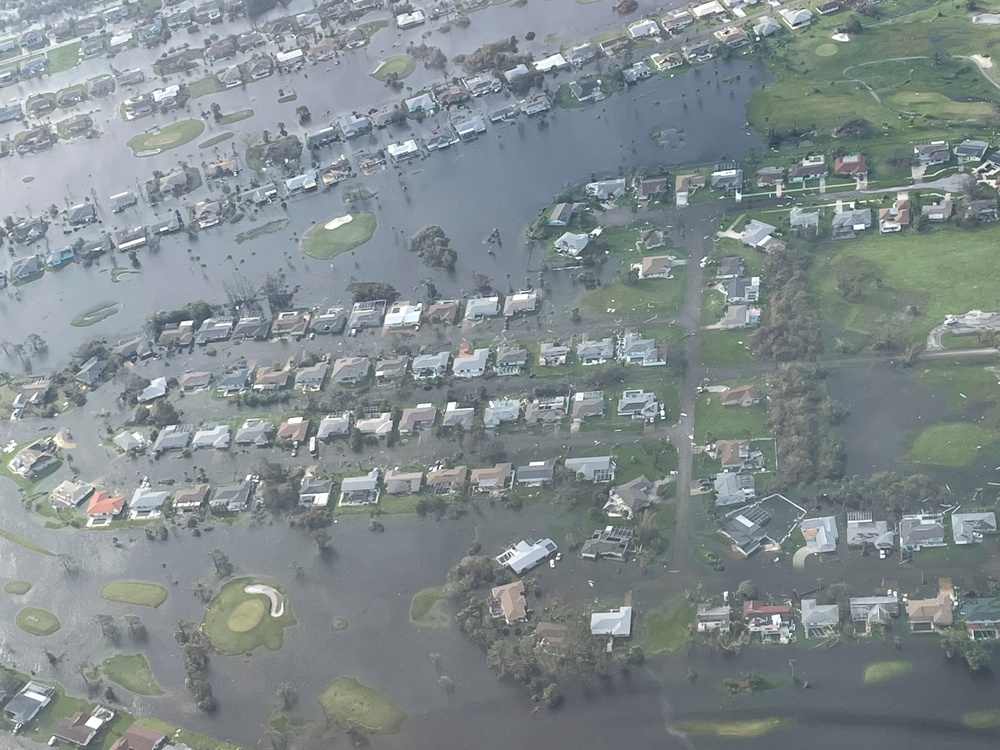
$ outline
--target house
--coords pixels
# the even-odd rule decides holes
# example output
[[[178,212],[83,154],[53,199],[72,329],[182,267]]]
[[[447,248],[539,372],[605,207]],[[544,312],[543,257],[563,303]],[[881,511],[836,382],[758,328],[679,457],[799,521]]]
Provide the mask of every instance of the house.
[[[828,0],[816,6],[816,9],[819,14],[824,15],[830,14],[842,10],[844,6],[842,4],[839,0]]]
[[[480,493],[491,494],[506,489],[510,483],[513,473],[512,463],[504,462],[491,467],[472,469],[470,477],[470,483],[474,491]]]
[[[289,378],[289,371],[280,368],[280,370],[268,365],[261,365],[255,370],[252,390],[262,392],[266,392],[279,390],[287,386]]]
[[[603,558],[625,561],[633,550],[633,542],[634,534],[631,528],[624,526],[616,526],[610,525],[594,532],[591,538],[586,540],[580,548],[580,558],[595,560]]]
[[[249,384],[249,370],[245,367],[239,367],[222,375],[217,384],[216,391],[225,398],[235,394],[242,393]]]
[[[592,613],[590,626],[592,635],[598,636],[606,635],[613,639],[617,637],[626,638],[631,637],[632,606],[623,606],[617,611]]]
[[[176,450],[181,451],[187,449],[194,432],[194,426],[189,424],[177,424],[164,427],[159,433],[153,445],[153,451],[158,454],[163,452]]]
[[[74,480],[64,480],[49,494],[50,504],[56,508],[74,508],[78,506],[90,497],[95,490],[95,486]]]
[[[496,430],[505,422],[515,422],[519,419],[522,405],[521,400],[509,399],[504,399],[500,400],[490,399],[484,409],[483,419],[484,427],[488,430]]]
[[[872,223],[872,215],[870,207],[863,209],[850,209],[835,214],[832,223],[833,239],[852,239],[870,227]]]
[[[640,202],[646,202],[661,197],[667,193],[668,189],[668,177],[651,177],[638,180],[636,184],[636,199]]]
[[[584,366],[604,364],[614,359],[614,338],[608,337],[603,339],[593,341],[585,339],[576,345],[576,354],[580,364]]]
[[[274,67],[272,59],[268,56],[254,58],[247,65],[247,73],[251,80],[255,81],[260,80],[269,76],[273,73]]]
[[[729,632],[731,628],[731,608],[727,605],[718,606],[708,603],[698,603],[696,613],[696,626],[697,632],[701,633],[718,631],[725,632]]]
[[[914,146],[914,155],[915,159],[920,165],[929,166],[944,164],[950,161],[952,154],[948,143],[944,141],[934,141],[930,143]]]
[[[839,156],[834,159],[834,176],[862,180],[866,180],[868,176],[868,171],[866,158],[863,154],[857,153]]]
[[[202,483],[190,488],[185,488],[175,491],[171,506],[173,511],[183,513],[194,511],[202,507],[207,500],[210,487],[208,483]]]
[[[623,78],[626,84],[633,84],[639,81],[651,77],[653,71],[645,61],[640,60],[622,71]]]
[[[4,706],[4,713],[7,714],[16,728],[22,728],[33,720],[38,713],[51,702],[53,698],[57,697],[55,688],[30,679],[13,698]]]
[[[435,320],[449,324],[454,322],[458,314],[461,307],[461,300],[437,300],[429,305],[424,316],[429,320]]]
[[[387,330],[411,327],[419,327],[420,320],[423,310],[423,303],[412,304],[408,301],[400,301],[392,304],[389,308],[384,319],[384,326]]]
[[[847,517],[847,527],[846,538],[849,547],[859,547],[863,548],[868,545],[880,550],[893,550],[895,537],[894,531],[889,529],[887,521],[874,521],[870,512],[848,512]]]
[[[204,57],[205,61],[211,63],[216,61],[233,57],[237,51],[237,47],[235,39],[231,37],[226,37],[208,46],[204,52]]]
[[[628,50],[630,43],[629,37],[623,34],[614,34],[616,35],[602,41],[598,45],[601,51],[608,57],[612,57],[619,52]]]
[[[762,248],[766,246],[772,235],[776,230],[775,226],[753,219],[748,222],[741,233],[741,240],[744,245],[754,248]]]
[[[669,70],[680,67],[684,64],[684,60],[682,56],[674,52],[666,52],[662,53],[658,52],[650,55],[650,60],[655,68],[659,71]]]
[[[427,472],[425,484],[432,493],[437,495],[454,494],[463,489],[468,478],[469,471],[467,466],[458,466],[451,468],[433,467]]]
[[[334,362],[330,377],[332,383],[343,384],[357,384],[365,380],[368,376],[371,369],[371,365],[370,360],[366,357],[344,357],[338,359]]]
[[[86,259],[95,259],[106,253],[111,251],[113,247],[110,235],[105,233],[95,239],[85,241],[80,247],[78,251],[78,257]],[[146,356],[152,356],[151,348]],[[144,334],[141,335],[145,338]]]
[[[294,416],[286,419],[279,427],[277,433],[277,439],[287,441],[296,444],[300,444],[304,442],[308,433],[309,423],[308,419],[300,416]]]
[[[434,378],[443,377],[447,374],[448,366],[451,360],[451,355],[449,351],[443,351],[436,354],[429,354],[419,355],[413,358],[411,365],[411,372],[415,380],[424,380]]]
[[[760,39],[773,35],[781,29],[780,24],[772,18],[768,16],[762,16],[759,20],[753,27],[753,31],[756,37]]]
[[[967,601],[962,608],[962,615],[969,636],[973,641],[990,640],[996,640],[1000,635],[1000,598],[986,597],[981,597],[975,600]]]
[[[265,447],[269,445],[271,441],[271,437],[274,432],[274,424],[267,420],[258,418],[252,418],[244,421],[237,431],[234,438],[234,443],[239,446],[250,445],[257,447]]]
[[[622,336],[618,351],[618,359],[624,364],[639,364],[643,366],[659,366],[664,365],[665,361],[661,359],[654,339],[645,338],[627,329]]]
[[[900,193],[893,204],[886,208],[881,208],[878,213],[880,234],[897,233],[910,224],[911,210],[911,203],[906,193]]]
[[[742,505],[755,499],[755,481],[752,474],[723,471],[715,475],[713,482],[713,489],[716,495],[715,507],[725,507],[733,505]]]
[[[397,163],[403,162],[420,156],[420,149],[417,143],[413,138],[408,140],[391,143],[386,146],[386,151],[391,159]]]
[[[425,14],[420,10],[414,10],[416,11],[400,14],[395,17],[396,27],[402,30],[411,28],[425,23],[426,19]]]
[[[324,415],[321,419],[318,427],[316,436],[317,440],[327,440],[333,436],[349,434],[351,420],[351,416],[350,412],[344,411]]]
[[[321,313],[317,313],[310,321],[310,328],[313,333],[320,334],[340,334],[344,331],[347,321],[347,316],[343,307],[332,307]]]
[[[33,255],[26,258],[20,259],[12,263],[9,274],[11,281],[15,283],[28,281],[40,275],[44,272],[44,261],[39,255]]]
[[[812,553],[834,552],[839,534],[834,516],[823,517],[804,519],[800,524],[800,529],[805,541],[805,546]]]
[[[513,375],[519,375],[527,362],[528,354],[527,350],[516,346],[502,345],[498,347],[494,366],[494,370],[498,376]]]
[[[487,128],[485,120],[482,115],[476,114],[469,117],[459,119],[453,122],[453,128],[457,136],[463,141],[470,141],[485,133]]]
[[[575,478],[579,481],[588,481],[595,483],[613,482],[617,466],[612,456],[568,458],[564,461],[565,470],[575,473]]]
[[[148,238],[146,228],[141,226],[119,230],[114,233],[114,241],[117,248],[120,252],[126,252],[137,249],[147,244]]]
[[[409,364],[409,357],[405,355],[398,356],[400,357],[387,358],[377,361],[374,370],[375,377],[377,385],[383,385],[401,381],[405,376],[407,372]]]
[[[951,579],[945,578],[939,578],[939,595],[932,599],[907,599],[906,604],[906,611],[910,632],[932,632],[950,627],[954,620],[953,612],[955,605],[955,597]]]
[[[423,480],[423,471],[409,472],[404,472],[395,467],[387,471],[384,478],[385,490],[389,495],[398,495],[415,494],[420,492]]]
[[[147,487],[140,487],[134,492],[129,504],[129,520],[152,520],[160,517],[162,507],[169,497],[169,493],[162,491],[155,491]]]
[[[597,57],[597,49],[592,43],[585,43],[573,47],[566,52],[566,58],[569,63],[576,67],[581,67]]]
[[[564,227],[569,225],[576,208],[577,204],[573,203],[558,203],[553,208],[549,215],[547,222],[547,226],[553,226]]]
[[[721,43],[730,48],[735,49],[745,46],[750,43],[750,38],[746,31],[739,27],[730,25],[714,32],[714,37]]]
[[[998,202],[996,198],[987,198],[976,200],[963,200],[960,205],[960,209],[962,218],[967,221],[989,222],[996,221],[998,217]]]
[[[575,421],[582,421],[589,417],[600,417],[604,416],[605,410],[605,399],[603,391],[577,391],[573,396],[570,407],[570,416]]]
[[[650,421],[654,420],[660,409],[660,404],[657,400],[655,394],[641,389],[630,389],[624,391],[617,404],[617,416],[627,416],[633,419]]]
[[[136,723],[129,727],[116,742],[110,746],[109,750],[158,750],[163,747],[167,737],[160,732],[143,726]]]
[[[12,404],[14,416],[20,416],[29,411],[34,407],[46,402],[52,394],[51,387],[51,378],[45,377],[35,377],[27,381],[20,389]]]
[[[819,605],[816,599],[803,599],[801,602],[800,619],[806,638],[827,638],[833,635],[840,622],[839,606],[837,604]]]
[[[942,222],[950,219],[954,211],[954,204],[949,193],[944,196],[933,203],[926,203],[921,206],[921,215],[927,217],[930,222]]]
[[[499,565],[509,567],[517,576],[535,567],[556,552],[558,547],[551,539],[546,538],[536,541],[526,539],[512,545],[495,558]]]
[[[520,313],[529,313],[535,310],[537,303],[537,292],[533,291],[521,291],[506,296],[504,301],[503,312],[504,317],[510,318]]]
[[[812,12],[806,8],[801,8],[797,9],[783,9],[779,11],[779,15],[788,27],[793,30],[800,29],[807,27],[811,24],[813,16]]]
[[[659,255],[657,256],[645,256],[638,262],[631,264],[630,269],[636,272],[639,279],[668,279],[672,278],[671,269],[675,260],[674,256],[668,255]]]
[[[432,114],[437,111],[438,105],[432,94],[426,92],[403,100],[404,107],[408,113],[413,114],[420,113],[425,114]]]
[[[851,619],[855,626],[856,632],[870,634],[874,626],[887,626],[891,619],[898,617],[900,609],[899,596],[873,596],[871,597],[851,597],[849,603]]]
[[[505,80],[509,83],[511,83],[517,79],[528,75],[532,71],[524,64],[519,62],[519,64],[509,69],[505,70],[502,74]]]
[[[573,257],[578,257],[586,248],[589,244],[590,239],[590,235],[585,233],[576,233],[566,232],[554,241],[554,245],[556,252]]]
[[[987,142],[979,140],[966,139],[954,148],[954,154],[959,164],[963,164],[971,162],[980,162],[984,158],[989,147]]]
[[[793,207],[790,211],[789,219],[791,228],[796,229],[806,229],[814,231],[818,231],[820,216],[819,211],[810,212],[798,207]]]
[[[785,175],[785,169],[779,166],[766,166],[756,171],[756,183],[758,187],[764,188],[783,184]]]
[[[239,65],[233,65],[216,75],[218,80],[226,89],[238,87],[244,83],[243,73]]]
[[[518,466],[514,474],[514,480],[517,484],[529,487],[538,487],[553,480],[555,462],[552,458],[546,460],[532,461],[525,465]]]
[[[517,581],[497,587],[491,588],[491,599],[489,603],[489,608],[492,616],[496,618],[502,617],[507,623],[512,625],[527,619],[526,601],[524,594],[524,585],[522,581]]]
[[[341,481],[341,491],[339,501],[340,507],[350,507],[377,503],[380,495],[378,486],[379,474],[379,468],[374,468],[367,474],[362,476],[346,477]]]
[[[258,207],[273,202],[278,196],[278,191],[274,183],[266,183],[266,184],[248,191],[244,193],[245,199],[250,203]]]
[[[228,450],[231,440],[230,429],[229,425],[219,425],[211,427],[204,428],[195,432],[191,442],[191,448],[195,449],[208,448],[220,450]]]
[[[149,384],[137,395],[137,399],[138,403],[143,404],[166,396],[168,389],[167,379],[163,377],[159,377],[151,380]]]
[[[409,407],[402,410],[397,429],[400,434],[408,434],[422,431],[433,426],[437,416],[437,409],[432,403],[419,404],[415,407]]]
[[[134,452],[138,454],[144,452],[149,445],[149,441],[140,432],[128,432],[126,429],[114,437],[112,441],[118,449],[124,453]]]
[[[570,348],[560,343],[554,342],[544,342],[540,344],[538,362],[538,366],[557,366],[566,364],[570,352]]]
[[[319,175],[318,170],[313,169],[309,169],[300,174],[291,177],[285,180],[284,184],[288,196],[292,197],[317,190],[319,185]]]
[[[714,453],[718,458],[724,471],[751,471],[763,468],[763,455],[761,451],[751,449],[748,440],[720,440],[715,443]]]
[[[254,485],[248,480],[240,484],[216,488],[209,498],[209,507],[212,512],[227,512],[234,513],[246,510],[250,505],[253,494]]]
[[[489,348],[480,348],[476,349],[471,353],[468,352],[466,343],[464,342],[458,356],[454,360],[452,367],[452,373],[454,377],[461,378],[473,378],[482,376],[486,370],[489,358],[490,352]]]
[[[472,429],[474,423],[475,411],[475,406],[463,406],[454,400],[447,403],[443,414],[441,426],[447,428],[461,428],[467,430]]]
[[[789,171],[789,181],[795,183],[803,183],[812,179],[822,179],[828,176],[828,168],[823,153],[804,157],[798,164],[792,166]]]
[[[711,188],[726,193],[741,191],[743,187],[744,177],[742,169],[736,168],[716,169],[711,173],[709,179]]]
[[[294,384],[295,388],[304,392],[317,392],[321,390],[324,381],[329,367],[328,363],[324,361],[320,361],[313,365],[300,368],[296,373]]]
[[[124,497],[111,495],[109,491],[105,490],[101,490],[93,493],[88,502],[87,508],[85,512],[90,519],[98,521],[109,521],[118,516],[123,510],[125,503]]]
[[[716,277],[724,280],[736,278],[742,276],[744,272],[744,265],[742,259],[737,256],[725,256],[719,263]]]
[[[97,217],[96,206],[92,203],[84,203],[71,207],[68,211],[68,221],[71,226],[76,226],[85,225],[97,221]]]
[[[333,487],[333,480],[306,474],[301,481],[298,496],[298,507],[317,507],[324,508],[328,506]]]
[[[761,399],[761,393],[757,386],[753,384],[746,385],[729,388],[720,394],[720,401],[723,406],[739,406],[744,408],[748,408],[759,403]]]
[[[97,715],[91,715],[76,711],[72,716],[62,718],[52,729],[52,737],[62,742],[80,747],[86,747],[95,737],[100,728],[105,724],[105,719]],[[109,713],[106,709],[98,708],[98,712],[103,711]]]
[[[653,484],[644,476],[640,476],[622,485],[616,486],[609,490],[609,499],[602,508],[608,516],[614,518],[623,518],[627,520],[633,520],[639,512],[653,504]]]
[[[960,545],[981,543],[987,535],[997,535],[997,521],[995,511],[979,511],[975,512],[952,513],[951,520],[954,543]]]
[[[45,472],[59,464],[59,460],[54,454],[55,447],[51,440],[38,440],[23,448],[8,462],[8,468],[12,473],[33,481]]]
[[[743,604],[742,611],[744,625],[749,633],[759,635],[763,642],[774,642],[787,644],[795,639],[794,627],[790,604],[766,605],[756,600],[745,600]]]
[[[771,541],[764,529],[771,520],[770,514],[756,503],[736,511],[719,526],[718,532],[731,541],[733,550],[744,557],[748,557],[766,543]]]
[[[534,425],[540,422],[544,424],[554,424],[561,421],[566,415],[568,400],[565,396],[550,396],[546,398],[537,398],[524,407],[524,423],[530,425]]]
[[[627,32],[632,39],[639,39],[659,37],[660,33],[660,28],[655,20],[647,19],[634,22],[628,25]]]
[[[540,622],[536,625],[533,635],[539,647],[544,648],[551,646],[556,647],[560,646],[564,641],[568,631],[567,625],[550,622]]]
[[[726,330],[750,327],[755,326],[759,320],[760,312],[760,308],[754,306],[742,305],[727,305],[726,309],[720,322],[719,327]]]
[[[901,550],[908,552],[913,552],[925,547],[933,547],[946,546],[945,533],[942,515],[937,513],[921,513],[902,516],[898,526],[899,541]]]
[[[488,297],[483,297],[471,298],[467,301],[464,319],[468,321],[474,321],[496,316],[500,310],[500,299],[498,295]]]
[[[585,192],[587,196],[597,199],[600,203],[606,203],[623,196],[627,189],[627,183],[624,177],[615,179],[596,181],[585,184]]]
[[[486,72],[465,78],[463,82],[472,97],[477,97],[482,96],[488,93],[498,93],[502,88],[502,83],[492,73]]]
[[[94,356],[86,361],[74,377],[76,381],[92,389],[99,385],[109,365],[107,361]]]

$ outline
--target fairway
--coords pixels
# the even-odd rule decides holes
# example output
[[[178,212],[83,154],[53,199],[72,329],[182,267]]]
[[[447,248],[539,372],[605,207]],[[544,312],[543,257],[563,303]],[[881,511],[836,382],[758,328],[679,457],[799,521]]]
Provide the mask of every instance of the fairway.
[[[164,694],[163,689],[156,682],[146,658],[143,654],[126,655],[122,654],[116,654],[105,659],[101,666],[101,671],[109,680],[134,693],[145,696],[159,696]]]
[[[766,717],[758,719],[726,721],[699,720],[682,721],[677,723],[676,728],[689,734],[702,735],[710,735],[720,737],[747,738],[763,736],[780,728],[789,722],[787,718],[773,717]]]
[[[905,675],[911,671],[913,666],[911,662],[902,660],[890,660],[872,663],[865,668],[863,675],[863,682],[865,685],[876,684],[896,679]]]
[[[110,601],[154,608],[159,606],[168,598],[168,591],[161,585],[147,582],[125,581],[110,582],[103,586],[100,592],[103,598]]]
[[[45,555],[53,556],[56,554],[41,545],[26,537],[19,534],[2,529],[0,529],[0,536],[25,548]]]
[[[71,321],[71,325],[75,327],[85,327],[93,325],[102,321],[114,315],[118,312],[118,304],[110,301],[106,301],[97,304],[85,311],[75,316]]]
[[[917,436],[909,452],[902,456],[900,460],[921,464],[951,467],[963,467],[971,465],[981,450],[993,444],[1000,436],[1000,431],[977,424],[965,422],[956,422],[934,425],[926,428]]]
[[[273,651],[280,650],[284,643],[284,629],[297,624],[285,591],[277,582],[266,578],[244,577],[228,581],[208,605],[202,623],[202,629],[218,652],[233,655],[248,653],[260,647]],[[247,593],[244,588],[255,584],[273,587],[283,598],[283,611],[279,617],[271,616],[266,595],[258,593]]]
[[[218,124],[223,125],[233,124],[249,118],[254,115],[254,110],[250,109],[244,109],[222,116]]]
[[[385,82],[394,74],[397,80],[405,78],[411,74],[415,68],[416,64],[415,60],[411,56],[404,54],[393,56],[381,61],[370,75],[381,82]]]
[[[16,595],[24,595],[32,588],[32,584],[30,582],[21,580],[8,580],[4,585],[4,591],[9,594]]]
[[[344,726],[356,725],[373,734],[397,734],[407,715],[387,697],[375,690],[362,684],[352,677],[343,677],[332,682],[320,696],[319,700],[328,718]]]
[[[38,636],[46,636],[58,631],[61,625],[57,617],[46,610],[34,607],[25,607],[16,615],[16,624],[22,630],[30,634]]]
[[[442,611],[440,603],[447,600],[447,595],[443,587],[431,587],[417,592],[411,600],[410,613],[410,619],[413,624],[425,626],[440,627],[447,626],[450,620],[447,614]]]
[[[234,133],[230,132],[226,132],[213,137],[197,145],[201,149],[205,149],[213,147],[234,137]]]
[[[314,225],[306,232],[301,241],[302,251],[309,256],[319,259],[329,259],[360,246],[371,239],[377,226],[376,216],[369,211],[356,214],[329,218]]]
[[[205,124],[201,120],[187,119],[167,125],[152,132],[138,135],[129,140],[128,145],[134,155],[153,155],[185,144],[196,139],[204,132]]]

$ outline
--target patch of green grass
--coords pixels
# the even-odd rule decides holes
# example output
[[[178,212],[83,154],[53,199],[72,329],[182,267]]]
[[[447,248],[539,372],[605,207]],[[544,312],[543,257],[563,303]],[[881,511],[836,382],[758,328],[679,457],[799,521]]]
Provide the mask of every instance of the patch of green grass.
[[[271,651],[278,651],[283,645],[285,628],[297,624],[285,591],[278,583],[270,579],[257,577],[242,577],[226,583],[208,605],[202,623],[202,629],[218,652],[231,655],[248,653],[262,646]],[[233,616],[243,603],[259,600],[268,608],[266,616],[262,617],[252,628],[242,632],[233,631],[230,626]],[[262,594],[247,594],[243,588],[249,584],[263,584],[273,587],[286,596],[284,611],[280,617],[271,617],[268,599]]]
[[[254,115],[254,109],[244,109],[228,114],[222,116],[218,123],[221,125],[229,125],[249,118]]]
[[[348,629],[348,621],[345,619],[337,617],[331,618],[330,626],[332,631],[337,632]]]
[[[226,132],[215,136],[209,140],[205,141],[198,145],[198,149],[204,149],[211,148],[234,137],[234,133],[230,132]]]
[[[699,352],[703,363],[709,367],[723,367],[754,362],[754,357],[746,347],[751,334],[750,330],[713,330],[700,330],[698,335],[699,345]]]
[[[55,556],[55,553],[26,537],[0,528],[0,536],[25,548],[49,556]]]
[[[384,19],[363,23],[358,26],[369,42],[376,32],[381,29],[389,26],[389,21]]]
[[[30,582],[22,580],[10,579],[4,585],[4,591],[9,594],[16,595],[24,595],[32,588],[32,584]]]
[[[134,723],[160,732],[167,736],[169,742],[176,744],[185,744],[196,750],[241,750],[241,746],[231,741],[222,741],[188,730],[179,728],[157,719],[149,717],[137,718]]]
[[[302,237],[301,248],[305,254],[318,259],[329,259],[360,246],[371,239],[377,226],[377,220],[373,212],[353,213],[351,221],[332,230],[326,229],[326,224],[335,217],[320,222],[312,226]]]
[[[412,73],[416,66],[416,61],[410,55],[404,54],[392,56],[381,61],[370,75],[380,81],[385,82],[394,74],[398,80],[404,79]]]
[[[689,635],[689,628],[695,623],[695,605],[688,603],[684,603],[669,616],[665,616],[659,612],[651,612],[646,619],[646,637],[643,643],[644,651],[648,654],[653,654],[676,651],[688,641]]]
[[[133,581],[115,581],[104,585],[101,589],[100,594],[105,600],[122,603],[156,608],[161,605],[168,597],[167,589],[156,583]]]
[[[915,440],[908,453],[904,454],[900,460],[916,463],[952,467],[961,467],[968,466],[975,460],[981,449],[988,447],[1000,437],[1000,430],[967,422],[954,422],[933,425],[922,430]]]
[[[967,726],[977,729],[990,729],[1000,726],[1000,708],[969,712],[963,715],[962,722]]]
[[[16,617],[16,624],[23,631],[36,636],[47,636],[57,631],[61,626],[57,617],[52,613],[40,608],[32,607],[25,607],[19,611]]]
[[[746,738],[761,737],[779,729],[790,723],[790,719],[778,717],[767,717],[758,719],[738,720],[725,721],[721,720],[687,720],[679,722],[674,726],[679,730],[689,734],[733,738]]]
[[[76,66],[79,61],[79,53],[81,45],[81,41],[75,41],[53,49],[47,53],[47,58],[49,62],[48,74],[52,75],[69,69]]]
[[[77,315],[71,321],[71,325],[75,327],[87,327],[98,323],[114,315],[118,312],[118,303],[108,301],[104,301],[97,304]]]
[[[693,549],[692,552],[695,559],[704,564],[713,567],[720,564],[722,559],[718,554],[704,546],[698,546]]]
[[[336,722],[343,726],[357,725],[371,734],[398,734],[407,715],[386,696],[373,689],[362,684],[354,677],[342,677],[332,682],[318,698],[328,719]]]
[[[225,91],[226,89],[225,85],[221,83],[215,74],[211,74],[187,84],[188,93],[191,100]]]
[[[416,593],[411,600],[410,613],[410,621],[416,625],[439,627],[447,626],[449,622],[448,616],[440,610],[439,602],[447,601],[447,596],[444,587],[430,587]]]
[[[102,673],[111,681],[136,694],[146,696],[159,696],[165,693],[156,682],[145,655],[140,653],[132,655],[116,654],[105,659],[101,666]]]
[[[899,678],[907,674],[912,670],[913,666],[912,662],[904,660],[888,660],[871,663],[867,666],[863,673],[863,683],[866,685],[882,683]]]
[[[196,139],[204,132],[205,126],[204,121],[193,119],[185,119],[164,126],[153,132],[139,134],[128,141],[128,145],[134,155],[149,151],[160,153],[186,144]]]
[[[745,408],[741,406],[723,406],[721,393],[710,392],[699,395],[696,407],[695,439],[700,444],[708,443],[720,439],[742,439],[768,437],[768,432],[765,424],[766,418],[766,406],[763,400],[759,403]],[[743,384],[731,383],[732,386]]]
[[[677,313],[683,303],[685,283],[685,268],[681,266],[672,270],[674,278],[668,279],[638,279],[634,285],[628,285],[620,278],[583,295],[581,307],[587,311],[604,314],[608,309],[614,309],[616,315],[635,316]]]

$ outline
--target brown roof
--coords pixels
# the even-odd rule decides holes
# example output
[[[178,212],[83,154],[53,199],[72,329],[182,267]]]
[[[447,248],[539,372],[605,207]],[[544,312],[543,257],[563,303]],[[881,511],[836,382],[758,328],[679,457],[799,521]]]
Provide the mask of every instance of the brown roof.
[[[742,462],[740,458],[740,451],[741,447],[749,447],[749,441],[733,440],[721,440],[716,442],[716,450],[723,467],[730,466],[740,465]]]
[[[438,485],[449,484],[454,485],[464,483],[468,474],[468,466],[459,466],[451,469],[439,469],[435,471],[428,471],[426,478],[426,484],[431,487]]]
[[[304,419],[300,421],[291,421],[295,418],[291,418],[280,425],[278,433],[278,438],[296,442],[302,442],[307,435],[309,424],[308,420]]]
[[[209,488],[208,483],[203,483],[190,488],[179,489],[175,492],[173,502],[173,507],[177,507],[196,504],[200,505],[206,498]]]
[[[527,618],[526,601],[524,595],[524,585],[522,581],[515,582],[493,588],[491,592],[492,597],[499,600],[504,619],[510,624]]]
[[[93,737],[97,730],[87,727],[86,723],[90,718],[90,716],[81,712],[77,712],[68,718],[63,718],[53,729],[53,735],[58,738],[84,747]]]
[[[167,739],[163,733],[133,723],[111,747],[110,750],[155,750]]]
[[[724,406],[748,406],[760,399],[760,392],[756,385],[750,384],[728,389],[721,394],[721,401]]]
[[[471,480],[472,484],[477,486],[484,481],[499,488],[505,487],[509,481],[512,471],[512,465],[509,461],[505,463],[499,463],[492,467],[481,468],[473,469],[471,473]]]
[[[857,174],[863,174],[867,172],[866,157],[860,153],[838,157],[834,161],[834,174],[846,174],[850,175]]]

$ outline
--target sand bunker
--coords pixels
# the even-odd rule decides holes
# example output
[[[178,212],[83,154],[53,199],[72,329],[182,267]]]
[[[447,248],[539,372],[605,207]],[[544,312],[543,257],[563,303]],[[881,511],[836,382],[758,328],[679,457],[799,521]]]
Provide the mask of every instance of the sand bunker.
[[[325,224],[325,230],[334,230],[342,226],[347,224],[353,220],[353,215],[346,215],[344,216],[338,217],[331,220]]]
[[[263,594],[270,600],[270,615],[275,618],[282,616],[284,609],[284,598],[282,594],[272,587],[264,584],[252,584],[245,586],[244,591],[248,594]]]
[[[838,42],[849,42],[850,38],[848,34],[840,33],[836,33],[831,36],[831,40]]]
[[[974,54],[970,56],[981,68],[985,69],[993,67],[993,62],[990,57],[986,57],[978,54]]]

